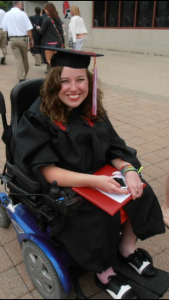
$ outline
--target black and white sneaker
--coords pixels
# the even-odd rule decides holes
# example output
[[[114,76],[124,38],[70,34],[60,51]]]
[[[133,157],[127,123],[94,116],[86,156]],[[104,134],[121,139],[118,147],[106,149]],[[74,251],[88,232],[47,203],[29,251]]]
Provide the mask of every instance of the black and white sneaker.
[[[98,278],[96,274],[95,275],[95,282],[98,287],[109,294],[113,299],[138,299],[138,297],[130,285],[126,284],[118,275],[109,277],[110,281],[106,284],[103,284]]]
[[[138,274],[147,277],[153,277],[155,276],[157,272],[155,268],[153,266],[143,254],[137,250],[136,250],[134,254],[132,254],[127,258],[122,257],[124,261],[128,263]]]

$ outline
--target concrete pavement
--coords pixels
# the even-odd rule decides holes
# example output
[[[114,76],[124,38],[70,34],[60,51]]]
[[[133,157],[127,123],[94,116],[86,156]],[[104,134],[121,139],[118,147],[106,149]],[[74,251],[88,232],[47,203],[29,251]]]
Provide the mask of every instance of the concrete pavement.
[[[159,199],[161,205],[165,198],[165,192],[166,176],[169,169],[169,74],[168,70],[169,62],[169,57],[152,56],[148,55],[95,50],[106,55],[97,59],[98,74],[103,83],[102,84],[105,94],[104,103],[112,122],[120,136],[125,139],[128,145],[138,149],[138,156],[144,167],[143,173],[147,181],[151,184]],[[7,230],[0,228],[0,299],[41,299],[41,297],[32,284],[26,272],[22,257],[22,253],[18,243],[14,229],[11,225]],[[152,238],[144,242],[137,243],[152,254],[155,266],[169,272],[169,231],[164,235]],[[0,90],[4,95],[6,101],[8,122],[10,120],[10,91],[17,83],[15,63],[9,46],[8,48],[7,65],[0,65]],[[94,285],[93,274],[87,273],[81,279],[83,290],[87,297],[94,299],[111,299],[108,295],[102,292]],[[29,70],[28,79],[44,77],[45,65],[38,67],[35,66],[34,59],[29,52],[30,72]],[[2,171],[5,161],[5,153],[4,144],[0,141],[0,170]],[[69,298],[74,300],[75,296],[73,291]],[[169,292],[165,295],[165,299],[169,299]],[[0,120],[0,130],[2,134],[2,125]],[[88,51],[92,49],[85,49]]]

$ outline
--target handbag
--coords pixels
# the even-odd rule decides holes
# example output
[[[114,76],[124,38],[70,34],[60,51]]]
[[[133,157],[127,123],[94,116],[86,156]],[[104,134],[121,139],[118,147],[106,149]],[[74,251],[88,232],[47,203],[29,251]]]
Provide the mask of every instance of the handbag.
[[[68,46],[69,48],[73,48],[74,43],[73,42],[73,38],[71,37],[69,41]]]
[[[48,16],[50,19],[57,33],[58,37],[57,47],[59,48],[63,48],[64,47],[62,39],[60,34],[57,28],[53,19],[49,16]]]

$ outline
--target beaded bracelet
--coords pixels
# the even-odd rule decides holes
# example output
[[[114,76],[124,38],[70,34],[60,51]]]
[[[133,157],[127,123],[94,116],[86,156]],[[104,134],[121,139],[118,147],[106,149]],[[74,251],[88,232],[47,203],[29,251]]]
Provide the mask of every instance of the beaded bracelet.
[[[138,172],[136,168],[133,166],[128,164],[124,166],[123,166],[120,171],[121,172],[123,176],[125,176],[127,172],[132,171]]]
[[[128,164],[124,166],[123,166],[120,171],[121,172],[123,176],[125,176],[127,172],[132,171],[133,171],[137,172],[140,177],[142,178],[143,177],[141,173],[141,172],[143,168],[142,166],[139,170],[137,169],[133,166],[129,164]]]

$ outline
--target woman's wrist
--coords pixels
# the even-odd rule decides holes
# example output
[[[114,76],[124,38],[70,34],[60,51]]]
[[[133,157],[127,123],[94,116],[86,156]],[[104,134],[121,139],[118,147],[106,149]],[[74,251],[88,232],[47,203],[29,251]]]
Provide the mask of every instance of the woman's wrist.
[[[98,177],[99,176],[93,175],[89,175],[88,180],[88,187],[92,188],[96,188],[97,187]]]
[[[134,166],[130,164],[127,164],[123,166],[120,170],[120,171],[124,177],[128,172],[132,171],[137,172],[137,170]]]
[[[136,169],[133,165],[129,164],[127,164],[123,166],[120,170],[120,171],[124,177],[125,176],[126,176],[127,173],[133,171],[131,172],[136,172],[142,179],[142,175],[141,172],[143,168],[142,166],[140,169]]]

